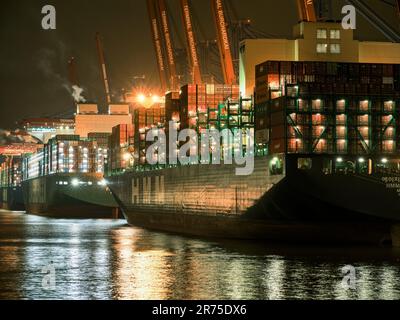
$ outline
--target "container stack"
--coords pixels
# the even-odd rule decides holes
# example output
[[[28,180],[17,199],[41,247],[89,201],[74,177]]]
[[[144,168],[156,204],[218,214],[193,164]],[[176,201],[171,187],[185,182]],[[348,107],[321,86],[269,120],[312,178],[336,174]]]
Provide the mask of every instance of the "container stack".
[[[134,152],[135,164],[142,165],[146,165],[146,152],[147,148],[152,144],[146,141],[146,136],[149,131],[156,128],[159,129],[164,129],[166,121],[165,116],[165,106],[162,105],[158,105],[150,108],[140,108],[135,110],[134,117],[134,125],[135,129],[134,140]]]
[[[22,157],[14,157],[6,157],[0,165],[0,187],[4,188],[9,187],[16,187],[21,185],[22,173]]]
[[[180,100],[181,102],[181,129],[193,129],[199,132],[211,126],[216,126],[217,114],[221,108],[219,107],[226,104],[228,99],[232,101],[239,101],[240,94],[239,93],[239,86],[234,85],[203,84],[205,85],[187,85],[182,87]]]
[[[97,142],[92,140],[81,140],[79,136],[57,136],[44,145],[44,148],[32,155],[25,156],[23,162],[23,179],[26,180],[56,173],[74,174],[85,173],[104,173],[108,160],[108,152],[107,148],[102,148],[98,147]]]
[[[125,125],[127,124],[123,124],[117,126],[113,128],[112,133],[109,140],[110,159],[110,170],[114,172],[123,170],[129,167],[133,159],[133,149],[130,148],[134,145],[134,128],[133,124]]]
[[[171,92],[167,93],[165,101],[165,106],[160,105],[156,105],[150,108],[140,107],[134,111],[134,132],[133,143],[129,142],[129,151],[133,156],[133,165],[131,162],[130,167],[147,168],[148,164],[146,157],[147,148],[155,142],[146,142],[146,136],[150,130],[162,130],[165,132],[167,141],[169,141],[170,134],[169,129],[169,121],[175,121],[175,130],[179,131],[183,129],[194,129],[199,135],[207,129],[216,129],[218,130],[229,129],[233,131],[250,129],[254,131],[254,110],[253,103],[251,99],[244,100],[240,99],[239,90],[239,86],[235,85],[229,85],[206,84],[202,85],[187,85],[181,88],[181,92]],[[113,173],[126,168],[126,162],[121,160],[122,148],[117,146],[119,137],[119,128],[114,128],[111,140],[110,147],[112,150],[111,160]],[[158,160],[168,159],[169,153],[169,144],[167,150],[167,154],[160,154]],[[177,148],[180,146],[177,141]]]
[[[388,95],[399,94],[400,90],[400,65],[386,64],[339,63],[329,62],[304,62],[268,61],[256,66],[256,87],[255,102],[257,106],[266,102],[271,99],[286,95],[285,90],[285,85],[295,84],[299,85],[300,94],[309,94],[307,93],[320,94],[373,95]]]
[[[170,92],[166,94],[165,108],[165,112],[166,120],[167,122],[171,121],[180,122],[180,96],[179,92]]]
[[[268,149],[273,153],[340,154],[366,155],[395,153],[399,144],[399,124],[396,120],[400,103],[399,85],[400,79],[400,70],[399,65],[309,62],[284,62],[270,61],[257,66],[256,111],[256,141],[259,148]]]
[[[95,132],[97,133],[88,133],[88,139],[91,140],[96,141],[99,148],[108,148],[108,144],[111,134],[109,133],[99,133]]]

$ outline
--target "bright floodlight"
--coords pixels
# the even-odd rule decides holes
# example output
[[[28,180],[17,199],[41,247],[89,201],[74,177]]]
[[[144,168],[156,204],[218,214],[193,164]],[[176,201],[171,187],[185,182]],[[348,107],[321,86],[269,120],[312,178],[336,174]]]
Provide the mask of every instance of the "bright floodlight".
[[[140,103],[144,103],[146,99],[145,95],[143,94],[139,94],[137,97],[137,101]]]
[[[99,187],[100,186],[106,186],[107,185],[107,181],[104,179],[98,182]]]
[[[129,161],[131,158],[132,157],[130,153],[128,152],[127,152],[123,154],[123,158],[125,161]]]
[[[274,157],[271,162],[272,165],[277,165],[279,161],[280,160],[276,157]]]
[[[337,162],[340,163],[342,163],[343,162],[343,158],[339,157],[338,159],[337,157]]]
[[[382,161],[383,165],[384,164],[388,163],[388,159],[387,158],[383,158]]]
[[[74,178],[71,182],[71,184],[75,187],[79,186],[80,181],[76,178]]]

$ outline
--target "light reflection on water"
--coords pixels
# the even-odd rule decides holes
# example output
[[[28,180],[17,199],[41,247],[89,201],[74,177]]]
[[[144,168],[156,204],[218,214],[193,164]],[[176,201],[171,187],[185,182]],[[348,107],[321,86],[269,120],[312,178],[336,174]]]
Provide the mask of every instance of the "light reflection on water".
[[[271,246],[258,243],[225,241],[213,242],[153,232],[127,226],[124,221],[88,220],[55,220],[15,213],[0,211],[0,299],[400,299],[400,251],[393,249],[350,248],[346,249]],[[341,268],[346,265],[355,265],[358,281],[355,290],[345,290],[341,285],[342,277]],[[56,286],[54,291],[48,291],[42,288],[43,275],[41,269],[52,263],[56,271]]]

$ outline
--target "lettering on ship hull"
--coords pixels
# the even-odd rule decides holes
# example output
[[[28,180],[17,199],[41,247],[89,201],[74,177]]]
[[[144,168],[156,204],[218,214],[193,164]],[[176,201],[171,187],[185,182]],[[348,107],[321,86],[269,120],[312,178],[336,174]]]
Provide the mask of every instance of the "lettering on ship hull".
[[[131,204],[135,205],[139,205],[143,204],[147,205],[156,204],[163,204],[165,201],[165,180],[164,176],[154,176],[156,177],[151,177],[133,178],[131,184],[132,188],[131,197]]]

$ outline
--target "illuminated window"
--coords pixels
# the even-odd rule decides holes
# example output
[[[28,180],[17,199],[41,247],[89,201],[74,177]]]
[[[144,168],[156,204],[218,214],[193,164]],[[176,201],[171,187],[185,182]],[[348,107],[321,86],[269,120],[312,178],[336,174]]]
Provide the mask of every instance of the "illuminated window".
[[[340,139],[344,139],[346,138],[347,128],[344,126],[337,126],[336,129],[336,138]]]
[[[341,52],[341,48],[340,44],[331,44],[330,47],[330,52],[333,54],[340,54]]]
[[[339,29],[332,29],[334,30],[330,30],[330,38],[333,39],[341,39],[341,34]]]
[[[304,111],[308,109],[308,101],[301,99],[298,100],[298,104],[299,110],[300,110]]]
[[[282,159],[278,157],[275,157],[271,159],[269,167],[270,169],[270,174],[273,175],[279,175],[283,174],[284,169],[283,168],[283,159]]]
[[[320,153],[327,152],[327,141],[324,139],[319,139],[319,140],[316,146],[314,151],[316,152],[314,153]]]
[[[394,139],[395,137],[395,128],[392,126],[391,126],[387,128],[384,133],[383,138],[386,139]]]
[[[360,101],[359,108],[360,111],[369,111],[370,105],[369,101],[367,100],[363,101]]]
[[[369,138],[370,130],[368,126],[363,126],[365,127],[359,127],[358,130],[360,134],[363,138],[365,140],[369,140]]]
[[[338,100],[337,103],[337,111],[341,111],[341,112],[345,111],[346,106],[346,102],[343,98],[343,100]]]
[[[317,53],[327,53],[328,45],[329,44],[318,43],[317,46]]]
[[[358,116],[358,120],[357,118],[358,125],[369,125],[369,117],[368,115],[364,115],[362,116]]]
[[[395,105],[393,101],[388,101],[384,102],[384,111],[387,112],[393,112],[395,108]]]
[[[317,39],[327,39],[327,29],[317,29]]]
[[[312,168],[312,159],[310,158],[299,158],[298,161],[298,169],[301,170],[311,170]]]
[[[322,107],[323,109],[324,104],[322,100],[320,99],[315,99],[317,100],[312,100],[312,107],[313,111],[321,111]]]
[[[389,125],[391,121],[392,123],[393,119],[393,116],[391,115],[387,115],[389,116],[383,116],[381,117],[382,125],[385,126]]]
[[[313,125],[312,130],[313,137],[317,138],[321,137],[323,133],[324,133],[326,129],[325,126],[314,126]]]
[[[382,151],[386,153],[390,153],[395,151],[395,142],[393,140],[389,140],[387,141],[383,141],[382,144]],[[387,163],[387,159],[385,162],[384,160],[381,162],[386,163]]]
[[[339,139],[337,142],[336,149],[337,147],[337,152],[339,153],[343,153],[347,151],[347,143],[345,139]]]

